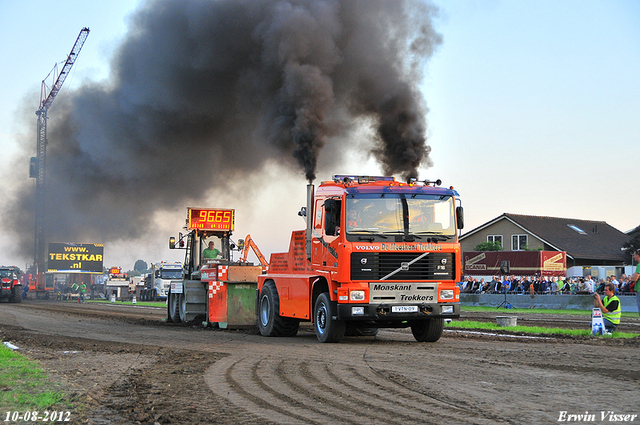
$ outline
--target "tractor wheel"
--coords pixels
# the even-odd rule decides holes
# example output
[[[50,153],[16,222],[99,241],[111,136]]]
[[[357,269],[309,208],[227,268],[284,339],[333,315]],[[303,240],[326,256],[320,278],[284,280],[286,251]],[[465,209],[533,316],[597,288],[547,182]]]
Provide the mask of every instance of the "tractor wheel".
[[[444,328],[444,318],[432,318],[412,323],[411,328],[414,338],[419,342],[434,342],[440,339]]]
[[[22,301],[22,285],[15,285],[12,289],[11,291],[11,295],[9,301],[12,303],[21,303]]]
[[[346,326],[346,322],[334,319],[335,312],[333,310],[330,298],[329,293],[325,292],[320,294],[316,300],[314,308],[314,326],[316,335],[319,341],[324,343],[327,342],[339,342],[345,334]]]
[[[176,323],[180,323],[180,299],[182,294],[178,294],[170,293],[168,302],[169,318],[172,322]]]
[[[258,324],[260,332],[263,336],[268,336],[291,337],[297,334],[299,327],[299,321],[295,319],[279,316],[279,298],[275,284],[272,280],[265,283],[260,292],[258,311]]]

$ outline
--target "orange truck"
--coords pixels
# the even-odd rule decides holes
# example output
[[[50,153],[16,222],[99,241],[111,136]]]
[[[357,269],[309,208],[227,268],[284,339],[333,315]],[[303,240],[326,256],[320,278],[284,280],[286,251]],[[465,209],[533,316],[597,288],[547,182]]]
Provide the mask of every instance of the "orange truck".
[[[455,283],[461,280],[461,248],[458,240],[459,230],[463,228],[463,211],[455,189],[439,187],[441,182],[420,181],[400,182],[391,177],[335,175],[332,181],[321,182],[316,191],[313,185],[307,186],[307,206],[298,213],[307,220],[307,229],[292,232],[289,252],[271,254],[268,273],[258,276],[258,297],[256,304],[259,330],[263,336],[295,336],[301,322],[313,322],[316,335],[320,342],[338,342],[346,335],[376,335],[378,328],[410,328],[415,339],[420,342],[435,342],[442,336],[445,319],[456,318],[460,315],[459,291]]]

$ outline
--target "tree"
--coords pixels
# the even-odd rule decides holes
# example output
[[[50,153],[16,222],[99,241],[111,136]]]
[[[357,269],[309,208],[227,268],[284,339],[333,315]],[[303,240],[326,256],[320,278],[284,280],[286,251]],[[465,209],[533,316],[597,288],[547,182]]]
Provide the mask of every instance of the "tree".
[[[622,245],[621,249],[625,254],[625,262],[632,265],[632,256],[634,252],[640,248],[640,234],[634,237]]]
[[[503,249],[500,243],[501,242],[485,242],[475,246],[474,251],[502,251]]]
[[[523,248],[524,251],[542,251],[543,249],[543,247],[540,247],[540,246],[536,248],[530,248],[528,244],[525,244]]]
[[[134,271],[138,272],[138,274],[139,274],[147,272],[148,268],[148,264],[144,261],[140,259],[136,261],[134,265]]]

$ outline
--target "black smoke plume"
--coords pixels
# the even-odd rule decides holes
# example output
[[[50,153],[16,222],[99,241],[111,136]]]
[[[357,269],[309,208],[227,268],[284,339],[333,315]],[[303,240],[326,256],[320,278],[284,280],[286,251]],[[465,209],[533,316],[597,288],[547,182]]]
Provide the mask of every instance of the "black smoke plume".
[[[88,83],[55,102],[49,113],[47,185],[50,240],[87,240],[89,229],[106,242],[126,235],[133,238],[146,232],[149,214],[168,205],[197,201],[208,191],[247,174],[258,172],[269,161],[300,168],[309,182],[316,178],[317,160],[325,143],[342,144],[344,131],[358,122],[374,123],[375,137],[369,148],[386,173],[414,177],[420,165],[430,165],[425,123],[426,104],[418,88],[424,63],[441,41],[431,24],[436,9],[422,1],[402,0],[151,0],[144,3],[131,18],[128,34],[114,56],[109,81]],[[28,196],[17,203],[16,224],[33,214],[33,202]],[[83,49],[91,48],[91,37]],[[23,193],[32,190],[30,182]]]

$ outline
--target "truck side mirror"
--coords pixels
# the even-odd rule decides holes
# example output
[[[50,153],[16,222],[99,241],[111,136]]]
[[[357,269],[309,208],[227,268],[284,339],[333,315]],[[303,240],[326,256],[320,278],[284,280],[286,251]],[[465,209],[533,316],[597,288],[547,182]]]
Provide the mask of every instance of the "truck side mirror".
[[[169,240],[169,249],[175,249],[175,237],[170,237]]]
[[[464,227],[464,214],[463,207],[459,205],[456,209],[456,214],[457,228],[459,229],[463,229]]]

